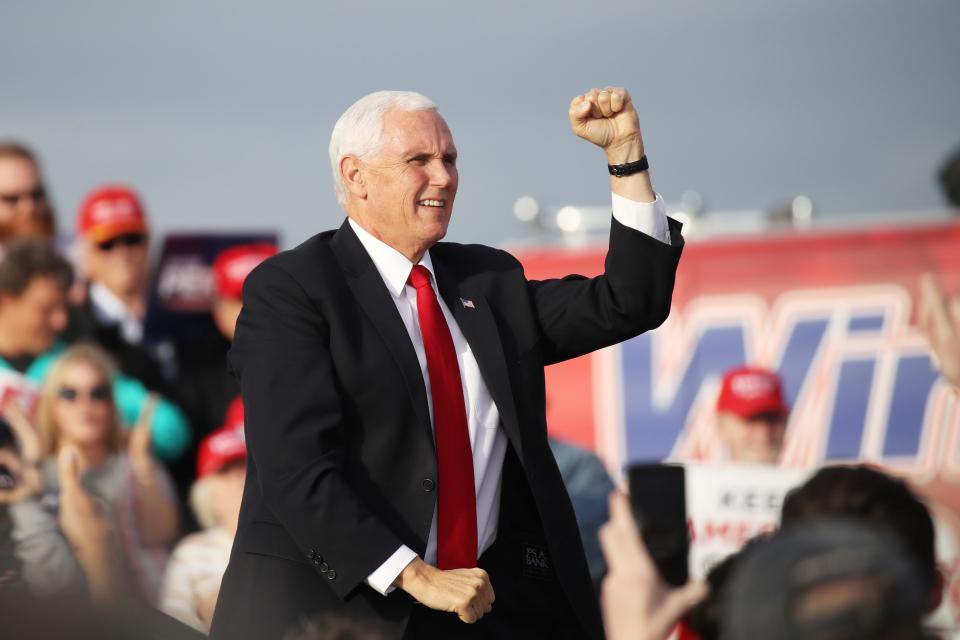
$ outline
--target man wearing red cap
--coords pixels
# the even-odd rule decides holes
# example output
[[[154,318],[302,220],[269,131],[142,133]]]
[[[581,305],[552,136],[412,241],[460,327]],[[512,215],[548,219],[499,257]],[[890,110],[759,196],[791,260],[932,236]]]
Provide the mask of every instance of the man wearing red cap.
[[[271,243],[262,242],[235,246],[221,252],[214,261],[213,270],[217,297],[213,312],[215,323],[222,334],[229,340],[233,339],[236,322],[242,307],[242,288],[247,275],[262,262],[277,253],[277,247]]]
[[[725,373],[717,403],[717,420],[720,438],[730,461],[738,463],[767,464],[776,464],[779,460],[783,444],[789,409],[784,399],[781,379],[777,373],[765,368],[744,366],[730,370]]]
[[[82,204],[77,221],[78,236],[82,239],[93,312],[99,324],[115,324],[123,341],[138,345],[143,339],[143,320],[146,310],[146,296],[148,225],[140,200],[130,188],[119,186],[106,186],[93,191]]]
[[[227,565],[237,524],[245,478],[246,446],[243,429],[243,403],[238,395],[230,405],[224,424],[201,441],[197,454],[196,479],[190,491],[190,503],[196,518],[204,530],[187,536],[175,547],[168,564],[159,600],[159,608],[175,618],[205,633],[208,631],[223,574]]]
[[[69,325],[64,337],[67,341],[86,340],[95,342],[111,355],[123,376],[125,389],[117,392],[121,406],[132,412],[143,404],[147,389],[172,399],[174,390],[163,373],[163,368],[157,358],[141,345],[146,304],[148,226],[142,203],[130,188],[119,186],[105,186],[91,192],[81,206],[77,221],[77,232],[82,245],[88,285],[85,303],[71,309]],[[191,439],[189,422],[175,403],[164,398],[154,416],[154,445],[160,445],[159,456],[169,463],[182,456]]]
[[[201,350],[194,349],[180,356],[180,369],[179,397],[188,416],[195,433],[202,436],[222,424],[228,404],[240,393],[239,383],[227,370],[226,357],[242,305],[241,294],[243,284],[248,274],[264,260],[277,253],[277,247],[273,243],[259,242],[232,246],[219,253],[212,264],[216,296],[212,311],[214,321],[224,339],[206,346]]]
[[[81,206],[77,221],[77,233],[82,245],[84,264],[88,281],[86,301],[73,309],[68,337],[93,339],[110,353],[124,373],[139,380],[150,390],[169,395],[170,388],[158,359],[141,346],[146,308],[147,263],[149,230],[143,207],[135,192],[124,186],[105,186],[90,192]]]

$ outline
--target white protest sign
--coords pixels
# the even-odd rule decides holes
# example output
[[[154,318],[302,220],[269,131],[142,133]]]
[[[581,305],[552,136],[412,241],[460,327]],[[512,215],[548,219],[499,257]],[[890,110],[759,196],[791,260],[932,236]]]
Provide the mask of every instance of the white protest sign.
[[[685,464],[686,505],[690,540],[690,575],[694,578],[702,578],[714,564],[741,548],[743,544],[756,535],[776,529],[779,523],[781,506],[787,492],[803,483],[811,474],[811,470],[784,469],[772,466],[750,465],[711,465]]]

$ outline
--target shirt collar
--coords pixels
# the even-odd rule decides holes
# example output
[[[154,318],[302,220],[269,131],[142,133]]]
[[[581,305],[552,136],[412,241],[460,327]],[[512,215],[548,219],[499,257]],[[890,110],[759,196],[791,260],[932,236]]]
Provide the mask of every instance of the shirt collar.
[[[139,342],[142,338],[143,322],[112,292],[99,282],[92,282],[89,291],[89,296],[93,313],[96,320],[102,324],[109,325],[113,324],[118,325],[125,340],[134,343]]]
[[[99,282],[93,282],[90,287],[89,292],[90,299],[95,312],[101,319],[116,322],[122,322],[134,316],[121,300],[106,287]]]
[[[349,223],[380,274],[390,293],[397,299],[401,296],[414,264],[401,253],[375,237],[364,229],[350,217]],[[430,271],[432,278],[435,284],[435,275],[429,250],[423,256],[419,264],[425,267]]]

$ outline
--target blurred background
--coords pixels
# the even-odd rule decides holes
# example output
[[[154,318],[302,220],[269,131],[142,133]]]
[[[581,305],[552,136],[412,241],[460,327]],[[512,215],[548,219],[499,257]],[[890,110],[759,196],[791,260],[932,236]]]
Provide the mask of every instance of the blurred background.
[[[764,210],[805,193],[820,213],[841,214],[939,209],[944,204],[933,175],[960,139],[960,84],[958,77],[960,5],[949,0],[773,3],[756,0],[663,3],[615,1],[597,7],[571,2],[488,2],[466,6],[444,2],[262,3],[174,0],[157,5],[100,0],[79,4],[39,0],[5,0],[1,10],[6,33],[0,42],[0,134],[28,140],[41,156],[55,203],[67,228],[86,190],[103,181],[126,182],[138,187],[159,230],[280,226],[284,246],[293,246],[317,231],[337,226],[343,217],[332,196],[326,148],[335,118],[357,97],[382,88],[416,89],[438,101],[454,132],[462,165],[461,186],[450,238],[498,244],[523,232],[511,214],[514,201],[525,194],[549,204],[605,204],[607,187],[601,156],[570,135],[565,114],[570,98],[593,86],[622,85],[634,93],[658,190],[671,202],[694,189],[711,210]]]

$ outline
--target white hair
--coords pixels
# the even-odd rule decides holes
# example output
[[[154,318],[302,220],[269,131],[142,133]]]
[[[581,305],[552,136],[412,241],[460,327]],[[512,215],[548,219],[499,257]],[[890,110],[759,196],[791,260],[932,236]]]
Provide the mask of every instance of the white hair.
[[[369,94],[356,101],[340,116],[332,131],[329,148],[329,154],[333,177],[333,184],[337,199],[341,206],[345,206],[347,198],[347,190],[340,172],[340,160],[346,156],[352,156],[362,159],[378,152],[382,144],[383,123],[385,114],[389,111],[396,110],[409,112],[414,111],[437,111],[438,107],[431,99],[419,93],[408,91],[391,91],[385,90]]]

